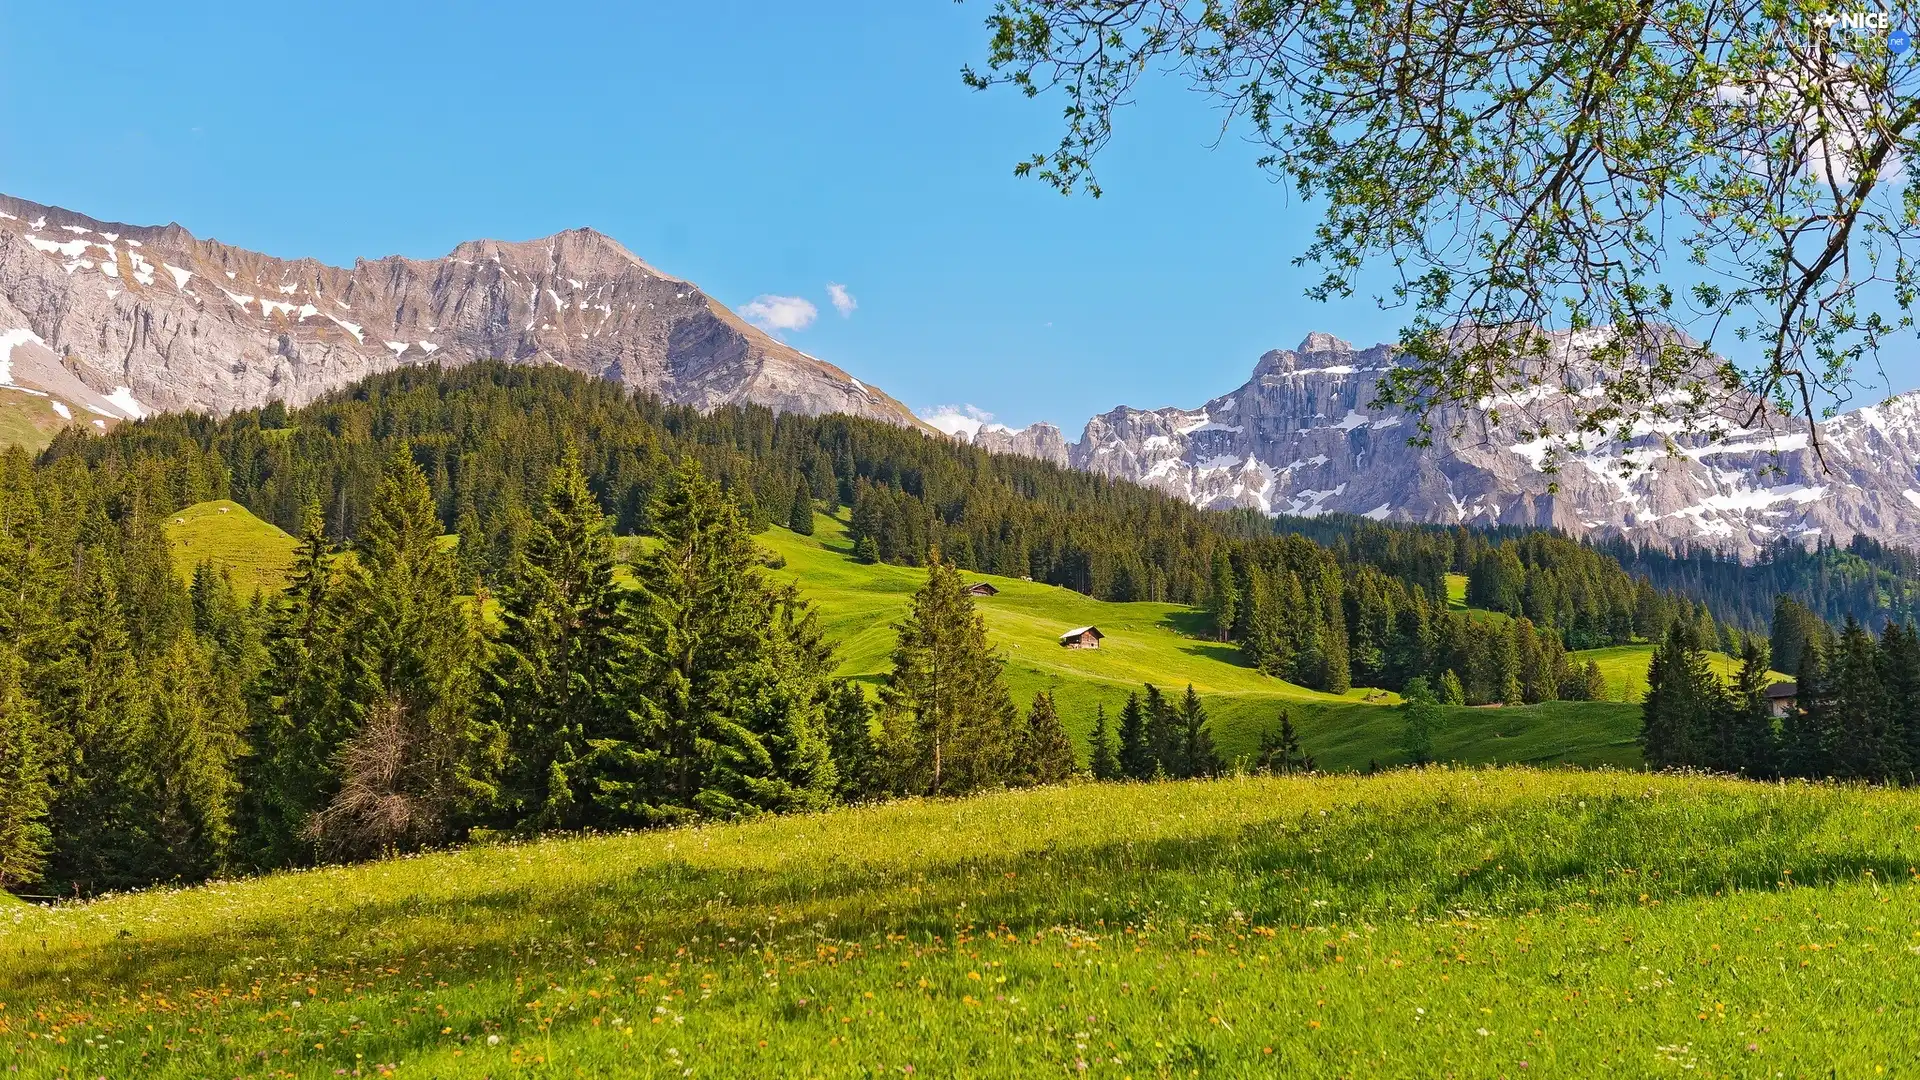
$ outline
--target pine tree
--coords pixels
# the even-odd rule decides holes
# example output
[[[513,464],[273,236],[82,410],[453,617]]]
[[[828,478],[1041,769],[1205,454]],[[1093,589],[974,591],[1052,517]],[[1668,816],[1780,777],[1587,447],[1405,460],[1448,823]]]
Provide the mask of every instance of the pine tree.
[[[501,750],[498,738],[476,718],[484,650],[475,613],[461,595],[457,555],[440,543],[441,525],[427,480],[404,445],[387,458],[343,584],[347,669],[365,676],[356,704],[363,719],[337,752],[340,789],[312,823],[309,833],[334,855],[366,855],[448,839],[473,814],[490,803]]]
[[[1887,738],[1888,776],[1907,786],[1912,786],[1920,769],[1920,633],[1913,624],[1889,623],[1881,639],[1881,663],[1885,692],[1883,697],[1888,713],[1886,723]]]
[[[1118,761],[1124,776],[1136,780],[1152,779],[1159,764],[1159,759],[1151,741],[1146,710],[1137,692],[1131,692],[1120,716]]]
[[[1830,775],[1832,702],[1827,682],[1827,671],[1822,644],[1815,640],[1804,643],[1796,676],[1795,708],[1783,719],[1780,737],[1780,767],[1783,775],[1811,779]]]
[[[1727,707],[1733,714],[1730,725],[1732,742],[1724,767],[1741,772],[1750,777],[1763,779],[1773,777],[1778,771],[1777,739],[1766,691],[1768,684],[1769,658],[1765,648],[1755,636],[1748,636],[1743,640],[1739,666],[1728,694]]]
[[[1059,717],[1052,695],[1045,691],[1036,694],[1029,710],[1025,728],[1020,739],[1014,767],[1020,780],[1026,784],[1041,785],[1062,783],[1071,777],[1075,763],[1071,743]]]
[[[1850,615],[1840,638],[1831,679],[1835,725],[1832,767],[1837,777],[1875,781],[1884,779],[1888,772],[1887,708],[1883,695],[1879,668],[1880,654],[1873,640]]]
[[[1146,718],[1147,744],[1151,749],[1153,766],[1149,775],[1176,777],[1187,775],[1186,764],[1182,759],[1183,745],[1180,727],[1173,705],[1155,685],[1148,683],[1145,687],[1144,707]]]
[[[1239,589],[1228,553],[1222,550],[1214,553],[1211,570],[1211,586],[1208,606],[1218,640],[1224,642],[1230,640],[1239,609]]]
[[[1180,744],[1178,759],[1181,770],[1179,775],[1186,778],[1210,777],[1218,774],[1222,767],[1208,725],[1205,709],[1192,684],[1188,684],[1185,694],[1177,710]]]
[[[1584,667],[1582,676],[1584,700],[1593,701],[1606,700],[1608,692],[1603,671],[1596,659],[1589,659]]]
[[[251,755],[241,763],[240,856],[260,870],[304,862],[312,853],[308,825],[338,789],[337,753],[359,722],[364,676],[349,648],[343,621],[343,601],[332,565],[332,549],[318,504],[309,504],[286,588],[267,610],[266,661],[250,694],[252,718],[247,737]]]
[[[27,697],[23,683],[26,665],[12,648],[0,642],[0,890],[15,890],[38,881],[52,839],[45,822],[52,792],[41,757],[45,736],[34,703]]]
[[[872,729],[873,709],[860,683],[844,679],[836,682],[828,697],[825,710],[825,730],[836,774],[836,792],[842,800],[851,802],[876,797],[884,793],[887,787]]]
[[[499,809],[508,825],[531,830],[579,828],[598,821],[592,800],[591,747],[595,741],[618,737],[626,719],[619,697],[631,647],[631,618],[615,580],[612,531],[586,481],[577,451],[569,444],[550,478],[544,507],[502,589],[498,645],[489,668],[487,702],[490,722],[505,733],[509,750]]]
[[[685,458],[656,493],[647,514],[660,541],[634,568],[642,599],[636,639],[639,662],[627,701],[628,731],[596,743],[597,799],[617,822],[658,823],[701,817],[724,818],[817,807],[830,800],[836,781],[822,713],[829,689],[830,651],[821,640],[817,621],[791,589],[772,589],[761,576],[758,554],[737,508],[692,458]]]
[[[1416,765],[1425,765],[1433,760],[1433,741],[1442,724],[1444,715],[1439,702],[1423,677],[1415,677],[1403,691],[1403,723],[1402,748],[1409,762]]]
[[[1642,745],[1645,759],[1653,768],[1706,764],[1715,716],[1722,710],[1720,683],[1711,670],[1699,640],[1696,625],[1675,621],[1650,661],[1647,693],[1643,706]]]
[[[812,535],[814,531],[814,506],[812,489],[803,476],[796,481],[788,518],[788,526],[794,532],[801,535]]]
[[[1257,770],[1272,775],[1288,775],[1301,772],[1311,772],[1314,766],[1312,758],[1304,753],[1288,711],[1282,710],[1276,730],[1262,730],[1255,760]]]
[[[1114,743],[1103,704],[1096,705],[1096,718],[1090,737],[1089,760],[1089,771],[1094,780],[1101,781],[1121,780],[1125,776]]]
[[[930,795],[959,794],[1004,782],[1008,778],[1017,716],[1002,682],[1001,663],[988,643],[983,619],[977,612],[957,569],[935,555],[926,585],[914,595],[907,617],[897,625],[899,638],[883,700],[886,710],[909,721],[913,757],[904,770],[911,791]]]
[[[1464,706],[1466,702],[1464,689],[1457,672],[1450,668],[1442,674],[1438,699],[1442,704],[1450,706]]]
[[[193,880],[213,875],[225,867],[234,832],[234,803],[240,787],[234,764],[242,751],[243,714],[222,697],[202,649],[188,640],[180,640],[149,662],[145,676],[149,699],[141,749],[151,789],[147,794],[153,839],[166,853],[167,874]]]

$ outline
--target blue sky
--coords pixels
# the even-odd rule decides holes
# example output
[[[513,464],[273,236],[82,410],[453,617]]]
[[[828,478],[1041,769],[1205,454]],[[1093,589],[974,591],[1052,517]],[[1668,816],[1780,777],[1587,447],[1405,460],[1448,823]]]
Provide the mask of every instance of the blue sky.
[[[323,5],[0,1],[0,191],[117,221],[183,224],[197,234],[282,256],[349,264],[357,257],[442,255],[465,238],[525,239],[588,224],[738,309],[762,295],[804,298],[819,314],[782,337],[917,406],[972,405],[1015,425],[1048,418],[1070,429],[1115,404],[1192,406],[1241,384],[1261,352],[1323,329],[1362,344],[1392,337],[1402,321],[1363,299],[1328,307],[1301,296],[1310,274],[1292,267],[1317,214],[1253,168],[1256,149],[1220,132],[1207,103],[1166,82],[1151,87],[1129,114],[1101,167],[1106,198],[1065,197],[1010,172],[1014,160],[1054,141],[1059,102],[966,90],[957,71],[982,54],[987,3],[917,0],[580,4],[337,0]],[[857,305],[841,316],[828,293],[838,282]]]

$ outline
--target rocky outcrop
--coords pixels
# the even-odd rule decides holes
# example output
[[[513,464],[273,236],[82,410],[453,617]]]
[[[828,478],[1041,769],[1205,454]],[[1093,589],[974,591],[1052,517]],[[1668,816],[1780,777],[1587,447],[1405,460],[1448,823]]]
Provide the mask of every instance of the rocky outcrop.
[[[368,375],[406,364],[497,358],[565,366],[700,408],[747,402],[807,413],[841,412],[922,427],[903,404],[833,366],[768,336],[688,282],[661,272],[600,233],[582,228],[527,242],[478,241],[461,244],[445,258],[360,260],[351,269],[279,259],[193,236],[178,225],[146,227],[106,223],[69,211],[0,196],[0,333],[10,345],[0,360],[26,372],[29,337],[72,381],[58,393],[121,401],[115,419],[157,409],[224,413],[276,400],[297,406]],[[14,387],[54,394],[45,384],[14,382]]]
[[[1432,446],[1411,445],[1414,422],[1398,410],[1372,408],[1376,382],[1394,363],[1394,350],[1384,344],[1359,350],[1327,334],[1312,334],[1296,349],[1263,354],[1246,384],[1197,408],[1117,409],[1091,418],[1067,454],[1073,467],[1152,485],[1199,505],[1305,516],[1341,512],[1394,521],[1555,526],[1575,535],[1619,535],[1660,546],[1703,545],[1748,555],[1781,538],[1870,536],[1888,542],[1920,546],[1920,392],[1905,394],[1812,428],[1804,422],[1774,415],[1762,427],[1734,427],[1710,439],[1677,422],[1640,424],[1623,440],[1602,440],[1558,450],[1537,431],[1567,431],[1573,412],[1569,398],[1586,390],[1580,381],[1434,414]],[[1024,433],[1003,433],[987,444],[1019,453]]]
[[[1019,430],[992,424],[981,427],[972,438],[973,444],[993,452],[1021,455],[1038,459],[1063,467],[1069,467],[1069,445],[1060,429],[1049,423],[1041,422]]]

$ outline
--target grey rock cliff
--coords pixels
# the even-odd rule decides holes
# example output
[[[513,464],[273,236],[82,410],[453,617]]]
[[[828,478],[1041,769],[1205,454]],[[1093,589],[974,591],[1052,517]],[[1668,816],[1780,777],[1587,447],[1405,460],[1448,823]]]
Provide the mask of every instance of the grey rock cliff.
[[[0,335],[0,347],[35,355],[37,371],[50,356],[86,390],[64,385],[60,393],[121,401],[115,419],[148,410],[201,410],[220,414],[278,399],[298,406],[371,373],[431,361],[455,364],[490,358],[557,364],[701,408],[746,402],[806,413],[846,412],[919,428],[910,411],[885,393],[760,331],[686,281],[660,272],[600,233],[582,228],[527,242],[473,241],[438,259],[381,258],[338,269],[309,259],[284,260],[195,237],[179,226],[144,227],[105,223],[73,212],[0,196]]]
[[[1566,430],[1578,384],[1436,412],[1432,446],[1409,445],[1412,420],[1396,410],[1374,410],[1375,383],[1395,362],[1390,345],[1358,349],[1318,332],[1293,349],[1263,354],[1246,384],[1195,409],[1121,407],[1091,418],[1067,454],[1073,467],[1151,485],[1202,506],[1305,516],[1341,512],[1394,521],[1555,526],[1575,535],[1617,535],[1660,546],[1703,545],[1750,556],[1777,539],[1849,538],[1857,533],[1903,545],[1920,545],[1920,390],[1841,415],[1814,431],[1804,422],[1774,415],[1764,425],[1707,438],[1674,423],[1643,424],[1626,441],[1596,440],[1553,459],[1536,430]],[[1023,433],[1002,433],[977,444],[1026,453]]]

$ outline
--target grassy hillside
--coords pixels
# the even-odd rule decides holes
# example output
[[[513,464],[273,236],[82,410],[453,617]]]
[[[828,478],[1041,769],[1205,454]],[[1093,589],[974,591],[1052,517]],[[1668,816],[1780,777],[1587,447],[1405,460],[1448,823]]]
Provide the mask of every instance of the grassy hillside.
[[[20,445],[30,453],[37,453],[48,445],[56,433],[67,425],[68,421],[54,413],[48,398],[11,389],[0,389],[0,451],[11,445]]]
[[[1202,1076],[1901,1076],[1920,1058],[1911,1005],[1920,995],[1919,803],[1899,793],[1601,773],[1433,771],[1371,777],[1052,788],[958,801],[914,802],[734,825],[466,851],[0,914],[0,1055],[27,1077],[547,1077]]]
[[[1583,665],[1590,659],[1598,662],[1609,690],[1609,697],[1615,700],[1638,702],[1644,698],[1647,687],[1647,672],[1655,646],[1648,643],[1579,651],[1569,654],[1573,662]],[[1707,655],[1713,670],[1723,678],[1731,679],[1739,667],[1738,659],[1720,651],[1710,651]],[[1769,672],[1769,681],[1788,680],[1791,676],[1777,672]]]
[[[173,548],[175,570],[189,582],[196,566],[204,560],[229,571],[238,594],[247,598],[257,589],[272,591],[282,588],[295,558],[296,539],[275,526],[258,518],[241,505],[224,499],[195,504],[170,516],[164,527]]]
[[[1171,604],[1100,602],[1063,588],[973,573],[968,579],[990,581],[1002,592],[976,601],[995,643],[1006,649],[1008,683],[1022,706],[1041,688],[1054,691],[1069,729],[1082,739],[1091,728],[1096,703],[1116,713],[1127,693],[1150,681],[1177,694],[1191,681],[1209,709],[1217,744],[1227,758],[1251,753],[1284,708],[1300,728],[1305,746],[1322,768],[1341,770],[1399,763],[1402,722],[1398,711],[1363,699],[1370,691],[1356,690],[1343,698],[1319,693],[1266,676],[1242,663],[1236,647],[1208,640],[1205,614]],[[876,680],[888,668],[895,624],[926,577],[921,569],[854,563],[842,521],[816,516],[815,535],[805,538],[777,526],[759,539],[787,562],[775,575],[794,582],[819,610],[830,634],[841,641],[842,674]],[[1638,705],[1616,703],[1552,703],[1525,708],[1451,708],[1436,750],[1448,759],[1466,762],[1638,766]],[[1071,627],[1096,624],[1108,635],[1097,651],[1060,649],[1057,635]]]
[[[1005,651],[1009,688],[1023,707],[1042,688],[1055,693],[1070,731],[1083,741],[1100,704],[1116,715],[1127,694],[1150,681],[1177,695],[1191,681],[1209,709],[1217,745],[1227,759],[1252,753],[1284,709],[1299,727],[1305,746],[1322,769],[1343,770],[1398,764],[1401,723],[1394,696],[1358,689],[1343,697],[1319,693],[1259,673],[1241,662],[1237,647],[1209,640],[1205,614],[1172,604],[1100,602],[1063,588],[971,573],[968,579],[992,581],[1001,594],[976,601],[994,642]],[[829,635],[840,643],[840,673],[876,683],[889,667],[895,624],[926,577],[922,569],[855,563],[842,521],[820,515],[811,538],[777,526],[757,539],[786,563],[771,576],[795,583],[818,609]],[[1443,757],[1460,762],[1637,766],[1638,706],[1618,703],[1553,703],[1525,708],[1452,708],[1436,748]],[[294,539],[230,501],[202,503],[173,515],[166,525],[183,579],[202,558],[230,568],[240,592],[279,588],[293,560]],[[1065,650],[1057,644],[1060,632],[1092,623],[1108,635],[1098,650]],[[1362,700],[1371,692],[1380,704]]]

